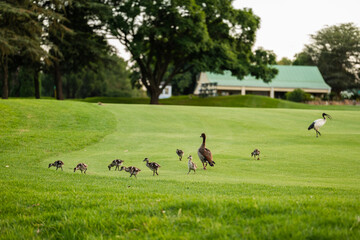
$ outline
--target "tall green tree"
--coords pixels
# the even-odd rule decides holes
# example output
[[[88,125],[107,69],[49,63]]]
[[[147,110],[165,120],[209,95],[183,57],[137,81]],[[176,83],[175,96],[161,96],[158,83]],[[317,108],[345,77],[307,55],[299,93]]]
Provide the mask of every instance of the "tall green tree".
[[[293,61],[293,65],[314,66],[316,66],[316,64],[312,59],[311,55],[305,51],[304,51],[297,54],[295,54],[295,60]]]
[[[332,91],[339,96],[341,91],[351,88],[360,88],[360,80],[359,76],[360,70],[359,66],[360,62],[360,29],[354,23],[346,23],[327,27],[319,31],[315,34],[311,35],[312,43],[305,46],[304,52],[309,55],[318,67],[323,76],[325,81],[332,87]]]
[[[96,71],[100,64],[105,64],[108,59],[107,55],[111,52],[111,49],[107,43],[103,29],[103,26],[98,15],[101,15],[105,5],[95,0],[79,0],[67,5],[62,9],[57,10],[59,13],[64,15],[66,19],[62,24],[73,31],[67,35],[60,32],[52,31],[50,35],[50,41],[56,45],[51,51],[54,57],[54,64],[51,69],[54,74],[54,84],[56,87],[56,97],[60,100],[64,99],[62,77],[67,74],[75,74],[82,71],[85,67]],[[74,85],[68,84],[68,86],[76,86]],[[76,78],[68,78],[72,80]]]
[[[167,84],[171,83],[176,75],[185,73],[192,69],[221,73],[225,70],[230,70],[232,74],[240,79],[249,74],[268,82],[276,75],[277,70],[268,65],[275,64],[275,55],[270,52],[260,49],[253,52],[252,48],[254,44],[256,31],[259,27],[260,19],[252,13],[251,9],[237,10],[232,7],[232,1],[226,0],[215,1],[211,0],[175,0],[171,1],[157,0],[152,1],[134,0],[108,0],[107,2],[111,11],[108,15],[107,21],[111,34],[118,39],[130,53],[135,73],[133,76],[138,76],[141,82],[147,89],[151,96],[150,104],[157,104],[160,94]]]
[[[288,58],[284,57],[280,59],[281,60],[276,63],[279,65],[292,65],[292,61]]]
[[[9,62],[13,60],[12,57],[22,54],[23,55],[27,55],[36,58],[43,55],[44,51],[40,46],[41,25],[39,23],[36,19],[37,14],[32,7],[34,7],[33,1],[27,1],[16,0],[12,1],[0,1],[0,49],[1,53],[0,60],[2,72],[2,98],[7,99],[9,95],[9,89],[8,80],[9,74],[8,70]]]
[[[35,1],[29,0],[5,0],[0,2],[0,61],[2,73],[2,98],[8,98],[9,91],[8,89],[9,63],[14,69],[21,65],[30,65],[35,69],[34,76],[35,93],[37,98],[39,97],[39,86],[38,77],[40,69],[40,59],[48,60],[48,55],[42,46],[47,35],[43,31],[50,22],[54,22],[53,29],[58,32],[62,32],[62,26],[58,21],[62,19],[62,15],[56,14],[50,6],[62,7],[65,1],[53,0],[39,0]]]

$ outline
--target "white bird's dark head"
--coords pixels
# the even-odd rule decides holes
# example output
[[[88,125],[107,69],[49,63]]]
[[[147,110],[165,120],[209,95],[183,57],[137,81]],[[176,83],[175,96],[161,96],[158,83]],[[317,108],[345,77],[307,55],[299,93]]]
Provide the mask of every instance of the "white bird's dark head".
[[[322,114],[322,115],[325,120],[325,117],[329,117],[327,118],[331,119],[333,118],[329,115],[325,113]]]
[[[150,159],[146,158],[142,161],[145,162],[145,161],[148,162],[149,160]]]
[[[188,158],[190,160],[192,160],[193,159],[191,155],[189,155]]]

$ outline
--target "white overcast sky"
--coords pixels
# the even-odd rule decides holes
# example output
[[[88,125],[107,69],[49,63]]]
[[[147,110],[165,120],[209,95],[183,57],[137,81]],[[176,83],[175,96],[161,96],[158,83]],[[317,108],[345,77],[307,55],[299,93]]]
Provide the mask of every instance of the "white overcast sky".
[[[260,28],[257,32],[257,36],[255,48],[262,47],[267,50],[272,50],[277,56],[277,60],[286,57],[293,60],[295,54],[301,52],[305,44],[310,43],[310,34],[314,34],[324,27],[344,23],[353,22],[360,28],[360,0],[269,0],[236,0],[232,3],[236,9],[252,8],[255,15],[261,17],[261,24]],[[119,50],[119,55],[127,60],[129,59],[129,54],[125,52],[123,48],[119,45],[117,40],[111,40],[110,43],[116,46]]]
[[[261,24],[260,28],[257,32],[257,37],[255,47],[262,47],[267,50],[273,50],[279,61],[283,56],[293,60],[295,54],[301,52],[306,44],[310,43],[310,34],[314,34],[318,31],[325,27],[344,23],[353,22],[360,28],[360,0],[269,0],[235,0],[233,4],[235,8],[252,8],[255,15],[261,17]]]

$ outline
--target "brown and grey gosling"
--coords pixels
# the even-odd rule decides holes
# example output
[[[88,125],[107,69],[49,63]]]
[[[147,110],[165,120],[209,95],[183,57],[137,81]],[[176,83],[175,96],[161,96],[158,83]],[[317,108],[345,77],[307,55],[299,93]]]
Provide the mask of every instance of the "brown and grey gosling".
[[[192,163],[192,159],[193,159],[191,155],[189,155],[188,160],[189,158],[188,165],[189,170],[188,175],[192,169],[193,170],[195,175],[197,167],[197,166],[193,161]]]
[[[108,166],[110,172],[111,168],[115,166],[116,167],[115,170],[116,172],[117,169],[120,170],[120,167],[124,161],[119,159],[114,159],[116,160],[113,160]]]
[[[74,172],[76,172],[76,170],[80,170],[82,174],[84,170],[84,174],[86,174],[87,169],[88,165],[84,163],[80,163],[78,164],[77,165],[74,169]]]
[[[212,154],[210,150],[206,148],[205,144],[206,140],[206,136],[205,133],[202,133],[200,137],[204,138],[202,144],[198,150],[198,155],[203,165],[203,169],[206,170],[207,163],[209,163],[210,166],[213,167],[215,163],[213,160],[213,158]]]
[[[48,167],[49,168],[53,166],[57,167],[56,168],[57,171],[59,167],[60,168],[61,168],[63,172],[63,170],[62,166],[64,165],[63,161],[59,160],[55,161],[54,163],[50,163]]]
[[[133,166],[127,167],[122,166],[120,169],[121,172],[123,170],[130,173],[130,177],[132,177],[133,174],[136,178],[136,176],[141,170],[140,169]]]
[[[158,170],[161,166],[155,162],[149,162],[149,160],[150,159],[146,158],[142,161],[146,162],[146,166],[151,170],[153,171],[153,177],[155,174],[155,172],[158,176],[158,171],[157,173]]]
[[[184,152],[182,150],[178,149],[177,148],[176,152],[179,157],[180,162],[181,161],[184,154]]]
[[[255,160],[257,156],[258,157],[257,160],[260,160],[259,155],[260,155],[260,151],[257,149],[255,149],[251,154],[252,157],[253,155]]]

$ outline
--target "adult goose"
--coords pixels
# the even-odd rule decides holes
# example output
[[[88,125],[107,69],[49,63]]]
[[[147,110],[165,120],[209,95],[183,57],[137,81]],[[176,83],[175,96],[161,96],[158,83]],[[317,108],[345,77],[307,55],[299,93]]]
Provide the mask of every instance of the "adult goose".
[[[202,133],[200,137],[204,138],[203,139],[203,141],[199,149],[198,150],[198,154],[199,158],[201,161],[203,165],[203,169],[206,170],[207,163],[209,163],[209,165],[213,167],[215,163],[213,160],[212,154],[210,150],[206,148],[205,141],[206,143],[206,137],[205,133]]]

